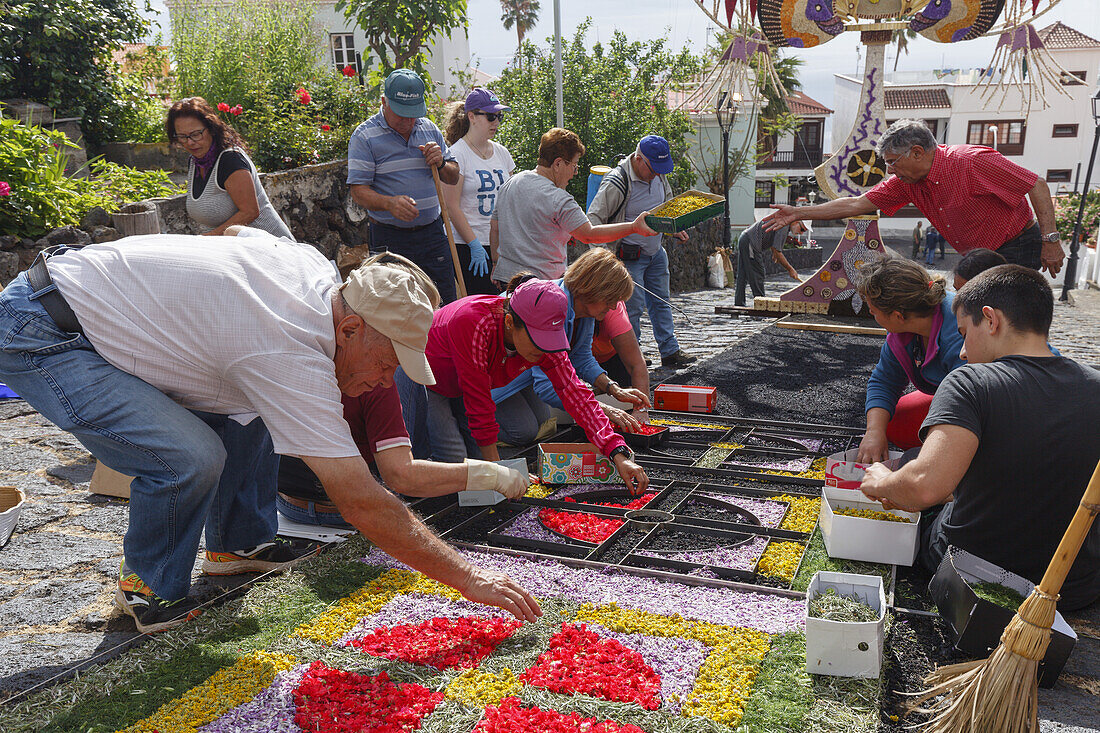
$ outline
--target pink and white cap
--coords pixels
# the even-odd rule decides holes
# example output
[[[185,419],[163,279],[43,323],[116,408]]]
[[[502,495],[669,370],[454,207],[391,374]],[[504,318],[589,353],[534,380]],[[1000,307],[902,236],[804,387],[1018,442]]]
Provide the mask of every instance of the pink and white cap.
[[[536,279],[530,279],[520,284],[512,293],[509,300],[510,307],[523,321],[529,335],[536,347],[545,352],[569,351],[570,345],[565,330],[565,326],[568,303],[565,292],[557,285],[551,281]]]

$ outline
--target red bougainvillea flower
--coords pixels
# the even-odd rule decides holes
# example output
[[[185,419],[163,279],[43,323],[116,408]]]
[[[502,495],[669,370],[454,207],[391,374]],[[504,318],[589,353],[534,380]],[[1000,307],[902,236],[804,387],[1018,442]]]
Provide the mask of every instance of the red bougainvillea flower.
[[[342,68],[342,74],[346,77],[353,77],[357,75],[357,72],[354,66],[349,64]]]
[[[615,532],[625,522],[620,519],[601,517],[592,514],[562,511],[544,507],[539,513],[539,518],[545,527],[568,537],[598,544]],[[641,508],[656,496],[656,493],[650,493],[633,500],[629,504],[599,503],[604,506],[637,509]],[[563,501],[576,502],[574,498],[568,497]]]
[[[230,111],[230,107],[227,103],[221,102],[223,103],[218,103],[217,108],[219,112],[226,112]]]
[[[0,181],[0,196],[9,196],[11,192],[11,186],[6,182]]]
[[[331,126],[327,124],[321,124],[319,128],[323,131],[329,131],[331,130]]]
[[[583,625],[577,626],[563,624],[561,632],[550,638],[548,650],[540,655],[535,664],[520,676],[521,680],[533,686],[542,687],[554,692],[568,694],[576,692],[617,702],[630,702],[655,711],[660,705],[661,678],[646,662],[641,655],[615,639],[603,638]]]
[[[371,655],[443,669],[454,668],[472,669],[476,667],[506,638],[522,625],[520,621],[495,618],[465,617],[455,619],[436,618],[418,624],[378,628],[359,639],[351,640],[350,645]]]
[[[301,104],[306,105],[311,104],[311,94],[303,87],[299,87],[295,93],[298,100]]]
[[[473,733],[514,733],[518,731],[540,731],[540,733],[646,733],[640,728],[631,724],[621,724],[614,721],[583,717],[577,713],[565,714],[554,711],[543,710],[537,707],[522,707],[517,697],[508,697],[501,700],[499,705],[486,706],[484,716],[475,728]]]
[[[296,709],[294,721],[302,730],[312,733],[348,733],[352,731],[391,732],[418,730],[423,718],[431,714],[444,696],[444,692],[433,692],[419,685],[411,683],[393,684],[384,671],[374,676],[334,669],[319,661],[314,661],[294,693]]]
[[[238,116],[243,113],[243,109],[242,105],[238,104],[233,107],[229,110],[233,115]]]

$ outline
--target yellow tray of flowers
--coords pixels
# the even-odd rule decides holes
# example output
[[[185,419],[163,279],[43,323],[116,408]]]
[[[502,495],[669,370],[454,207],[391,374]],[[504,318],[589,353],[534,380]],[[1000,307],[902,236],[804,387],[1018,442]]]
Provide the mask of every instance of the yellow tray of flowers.
[[[645,220],[647,225],[655,231],[670,234],[685,230],[724,212],[724,200],[722,196],[695,190],[689,190],[667,201],[659,207],[651,211]]]

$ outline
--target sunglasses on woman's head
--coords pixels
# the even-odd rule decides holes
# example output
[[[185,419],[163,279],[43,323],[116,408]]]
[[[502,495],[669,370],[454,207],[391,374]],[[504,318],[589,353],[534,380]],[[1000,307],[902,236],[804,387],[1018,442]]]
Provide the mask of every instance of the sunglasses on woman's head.
[[[499,120],[503,121],[504,117],[504,112],[490,113],[479,111],[472,112],[476,115],[485,117],[489,122],[493,122]]]

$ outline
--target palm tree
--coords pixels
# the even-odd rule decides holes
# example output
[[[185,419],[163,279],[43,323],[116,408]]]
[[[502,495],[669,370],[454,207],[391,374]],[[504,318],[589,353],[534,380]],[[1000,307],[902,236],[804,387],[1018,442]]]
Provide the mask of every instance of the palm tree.
[[[505,29],[511,29],[514,25],[516,29],[518,40],[516,57],[518,64],[522,62],[521,50],[524,37],[537,23],[541,3],[537,0],[501,0],[502,14],[501,19]]]
[[[918,33],[909,28],[893,30],[891,42],[895,44],[897,48],[893,70],[896,71],[898,62],[903,51],[908,56],[908,45],[909,41],[917,37]]]

